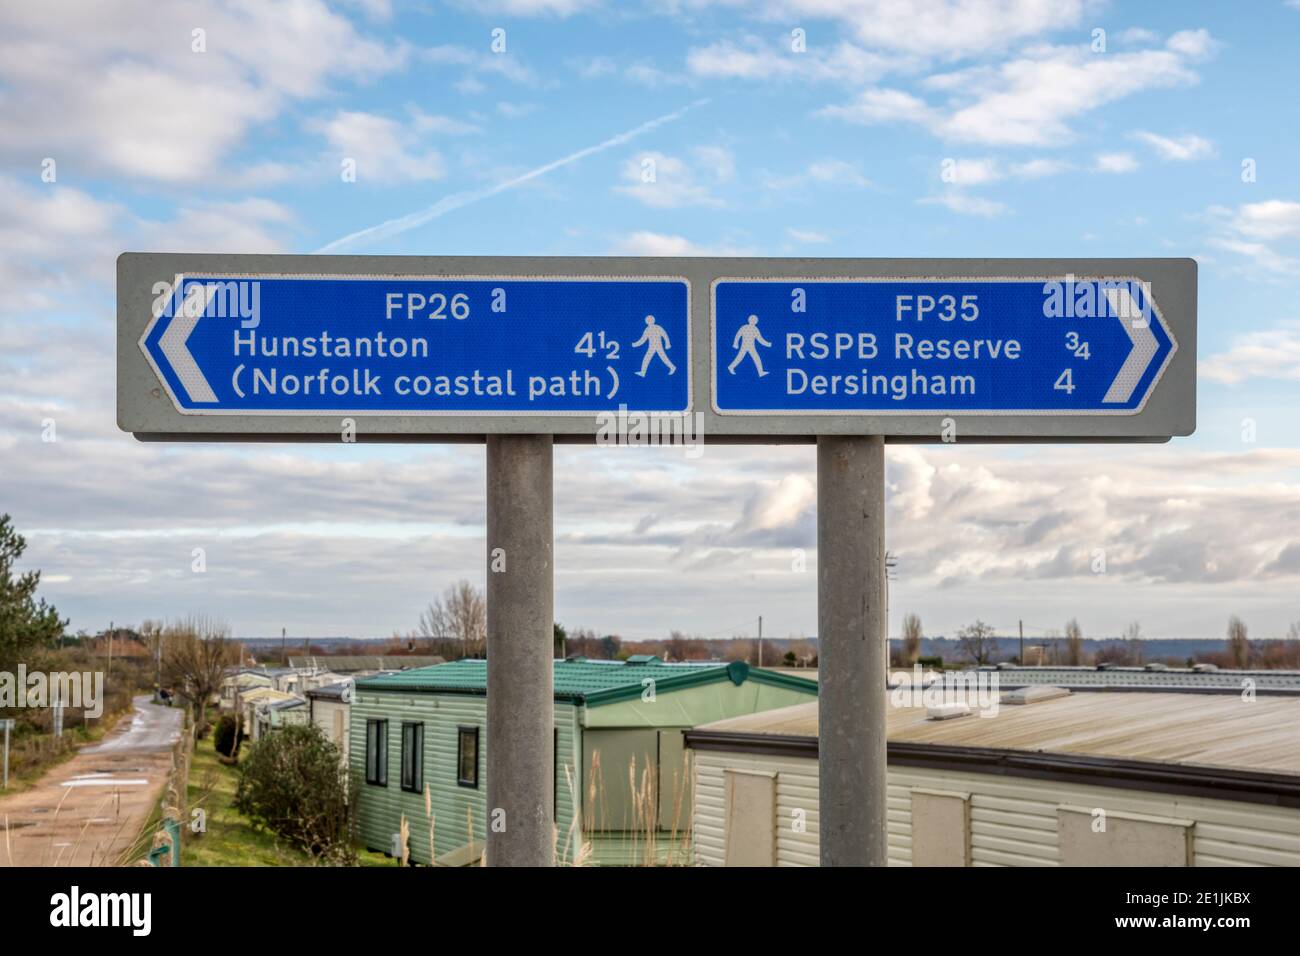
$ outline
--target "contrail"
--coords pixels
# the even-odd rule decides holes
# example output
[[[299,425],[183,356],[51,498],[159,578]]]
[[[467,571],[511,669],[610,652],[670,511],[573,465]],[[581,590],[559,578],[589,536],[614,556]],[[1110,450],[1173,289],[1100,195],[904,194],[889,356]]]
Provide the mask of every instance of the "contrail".
[[[708,103],[709,99],[700,99],[678,110],[643,123],[629,130],[512,178],[484,188],[452,194],[421,210],[348,234],[317,249],[315,254],[331,253],[358,244],[371,242],[395,236],[425,224],[452,211],[508,190],[589,156],[623,144],[644,133],[676,120],[690,110]]]

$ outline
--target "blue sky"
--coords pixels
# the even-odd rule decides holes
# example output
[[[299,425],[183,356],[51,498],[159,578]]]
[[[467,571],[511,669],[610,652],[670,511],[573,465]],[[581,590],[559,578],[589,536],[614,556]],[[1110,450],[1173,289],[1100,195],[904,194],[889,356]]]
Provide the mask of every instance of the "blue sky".
[[[1077,615],[1089,637],[1116,634],[1133,619],[1151,636],[1221,636],[1229,613],[1242,614],[1256,636],[1282,636],[1300,611],[1300,131],[1297,3],[1155,3],[746,0],[625,3],[543,0],[478,3],[49,3],[0,11],[0,505],[27,534],[48,595],[80,628],[202,611],[223,615],[238,633],[385,635],[414,628],[422,604],[456,578],[483,579],[481,448],[144,446],[114,428],[113,258],[124,250],[437,254],[712,254],[828,256],[1194,256],[1200,264],[1198,433],[1161,447],[891,448],[889,546],[901,556],[892,620],[913,609],[938,634],[980,617],[1009,629],[1022,617],[1040,634]],[[557,450],[557,616],[567,624],[635,636],[745,633],[762,612],[770,634],[816,633],[812,450],[712,448],[697,462],[665,450],[619,451]],[[1102,547],[1107,573],[1093,574],[1088,557]],[[191,571],[194,547],[208,555],[204,574]]]

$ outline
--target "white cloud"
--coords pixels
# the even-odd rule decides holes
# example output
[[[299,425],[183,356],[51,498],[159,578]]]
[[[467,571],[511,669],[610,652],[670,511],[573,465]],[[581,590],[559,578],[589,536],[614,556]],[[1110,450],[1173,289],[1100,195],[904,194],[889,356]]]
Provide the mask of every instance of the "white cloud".
[[[1002,172],[996,160],[989,159],[950,159],[940,164],[940,175],[945,181],[964,186],[971,186],[989,183],[1002,178]]]
[[[859,84],[875,81],[889,71],[907,67],[911,61],[895,56],[884,56],[845,42],[823,49],[814,45],[805,52],[795,53],[787,47],[768,43],[756,37],[748,37],[741,43],[723,41],[691,49],[687,55],[687,69],[694,76],[710,79],[738,79],[760,81],[799,79],[808,81]]]
[[[1095,158],[1095,169],[1099,172],[1117,174],[1133,172],[1139,167],[1136,160],[1130,153],[1106,153],[1098,154]]]
[[[523,17],[534,17],[553,16],[564,18],[583,11],[595,8],[601,5],[600,0],[471,0],[456,0],[457,5],[465,7],[478,14],[488,14]]]
[[[1234,253],[1248,260],[1248,265],[1276,275],[1300,275],[1300,258],[1287,247],[1300,237],[1300,202],[1274,199],[1240,205],[1235,210],[1222,207],[1212,207],[1208,212],[1208,219],[1217,227],[1217,233],[1208,240],[1211,245]]]
[[[1211,246],[1231,252],[1248,260],[1248,266],[1261,269],[1265,272],[1280,275],[1300,275],[1300,259],[1280,252],[1263,242],[1251,242],[1229,236],[1216,236],[1207,240]]]
[[[468,72],[460,82],[466,86],[463,92],[481,91],[484,87],[481,77],[487,74],[493,74],[519,84],[536,85],[538,81],[536,74],[514,53],[509,50],[499,53],[452,44],[445,44],[420,50],[419,57],[425,61],[436,65],[462,67]]]
[[[84,282],[108,282],[112,278],[114,257],[120,249],[120,237],[114,233],[127,211],[116,203],[98,199],[82,191],[61,185],[27,185],[0,175],[0,314],[10,311],[46,309]]]
[[[1151,146],[1163,159],[1171,161],[1188,161],[1211,156],[1214,151],[1213,144],[1208,140],[1194,134],[1188,134],[1174,139],[1146,131],[1136,131],[1134,136]]]
[[[728,182],[735,176],[735,159],[731,151],[723,147],[715,146],[697,147],[693,152],[696,157],[701,168],[716,182]]]
[[[720,147],[701,147],[693,151],[695,162],[693,166],[680,158],[657,152],[649,152],[631,157],[623,164],[621,176],[624,183],[614,189],[652,208],[676,208],[688,206],[721,206],[723,201],[712,193],[713,188],[731,179],[734,174],[734,159],[729,151]]]
[[[337,252],[360,244],[393,237],[422,226],[449,213],[540,179],[555,170],[569,166],[591,156],[625,144],[637,137],[675,121],[692,109],[706,104],[709,100],[698,100],[670,113],[652,119],[586,147],[481,188],[454,193],[416,211],[386,220],[376,225],[357,230],[330,242],[318,249],[317,253]]]
[[[150,250],[188,252],[199,250],[206,252],[273,253],[286,251],[285,232],[296,224],[296,217],[287,207],[270,200],[255,197],[236,201],[196,202],[182,205],[168,221],[143,223],[138,227],[145,244]]]
[[[342,0],[349,6],[355,6],[360,9],[369,17],[376,20],[389,20],[392,15],[392,5],[391,0]]]
[[[984,185],[1007,179],[1034,179],[1060,174],[1070,169],[1070,164],[1064,161],[1044,158],[1008,163],[992,158],[953,158],[949,157],[940,162],[939,175],[943,181],[958,187],[968,187]]]
[[[970,195],[958,190],[951,190],[937,196],[924,197],[916,201],[923,204],[940,205],[958,214],[990,218],[999,216],[1009,211],[1008,207],[1000,202]]]
[[[605,55],[595,55],[597,56],[571,58],[567,61],[568,65],[584,78],[592,79],[615,75],[619,69],[617,61],[613,57]]]
[[[1037,158],[1020,163],[1012,164],[1010,171],[1012,176],[1027,178],[1039,178],[1059,174],[1067,171],[1071,168],[1070,164],[1063,161],[1043,158]]]
[[[830,242],[830,238],[826,235],[822,233],[810,230],[802,230],[789,227],[786,231],[788,236],[796,242],[804,244],[824,244]]]
[[[1199,375],[1208,380],[1230,385],[1265,379],[1300,381],[1300,322],[1286,322],[1272,329],[1247,333],[1235,337],[1227,351],[1212,356],[1200,362],[1198,367]]]
[[[1231,226],[1243,235],[1264,240],[1272,240],[1288,238],[1300,238],[1300,202],[1277,200],[1270,200],[1253,203],[1247,203],[1239,207],[1232,219]]]
[[[111,292],[116,256],[126,248],[216,252],[279,252],[285,249],[284,237],[297,225],[291,212],[279,203],[253,197],[236,201],[186,201],[165,219],[143,219],[116,202],[98,199],[82,191],[59,185],[26,185],[0,175],[0,315],[28,316],[36,310],[50,310],[70,299],[66,308],[83,315],[88,309],[84,295],[98,302]]]
[[[902,90],[886,88],[871,88],[861,92],[850,104],[842,106],[829,106],[822,109],[820,115],[861,124],[869,124],[899,121],[913,122],[927,126],[936,126],[940,121],[937,113],[929,107],[924,100]]]
[[[585,57],[575,57],[568,60],[567,65],[584,79],[600,79],[613,76],[620,76],[627,81],[652,88],[690,83],[690,76],[665,70],[650,61],[642,59],[630,62],[622,62],[613,56],[596,55]]]
[[[831,158],[811,162],[804,170],[785,176],[766,176],[763,183],[766,188],[774,190],[789,190],[807,185],[838,186],[853,188],[875,188],[875,184],[863,174],[856,164],[838,159]]]
[[[384,183],[429,181],[441,178],[444,173],[443,161],[436,150],[419,148],[412,131],[395,120],[374,114],[354,111],[340,111],[328,120],[313,125],[324,135],[332,150],[335,168],[343,159],[355,160],[357,181],[361,183],[373,182]]]
[[[950,58],[998,50],[1024,39],[1079,24],[1085,5],[1083,0],[866,0],[720,0],[711,4],[706,0],[693,0],[692,6],[718,6],[728,10],[747,10],[772,23],[800,24],[806,21],[833,20],[865,46],[916,56]],[[809,50],[815,49],[815,30],[809,28]]]
[[[496,104],[496,111],[502,116],[508,119],[519,119],[535,113],[538,109],[537,105],[530,103],[518,103],[507,101],[501,101]]]
[[[1203,58],[1211,55],[1218,49],[1219,45],[1211,36],[1207,29],[1201,29],[1180,31],[1172,35],[1167,42],[1168,48],[1183,55],[1193,58]]]
[[[1115,100],[1151,89],[1190,85],[1198,81],[1189,54],[1166,48],[1098,55],[1081,46],[1037,46],[995,67],[982,67],[931,77],[926,86],[946,92],[951,98],[941,107],[905,91],[891,88],[868,88],[847,104],[824,107],[819,114],[853,123],[912,122],[947,140],[1002,145],[1060,145],[1074,138],[1068,122]]]
[[[1120,33],[1120,38],[1122,42],[1133,44],[1149,44],[1158,41],[1159,35],[1157,32],[1146,28],[1136,27],[1126,29]]]
[[[322,95],[333,78],[371,78],[404,64],[405,46],[387,46],[360,36],[347,19],[330,11],[320,0],[297,0],[293,4],[197,2],[181,5],[125,0],[112,4],[3,5],[0,9],[0,86],[6,87],[6,108],[0,112],[0,155],[16,157],[46,156],[113,174],[178,183],[228,175],[229,158],[253,127],[276,117],[290,101]],[[191,30],[206,29],[206,52],[192,51]]]
[[[427,114],[418,110],[412,110],[412,121],[415,129],[420,132],[454,136],[461,136],[482,133],[482,128],[478,125],[451,117]]]
[[[727,245],[710,246],[698,244],[680,235],[667,234],[650,231],[637,231],[621,236],[616,240],[613,249],[616,254],[634,256],[732,256],[748,254],[747,250]]]

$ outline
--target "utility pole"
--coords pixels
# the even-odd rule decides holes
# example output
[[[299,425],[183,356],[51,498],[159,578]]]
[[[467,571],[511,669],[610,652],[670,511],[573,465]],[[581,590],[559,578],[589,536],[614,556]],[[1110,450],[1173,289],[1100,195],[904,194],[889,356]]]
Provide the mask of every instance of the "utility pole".
[[[489,866],[554,866],[556,836],[553,823],[554,753],[553,641],[554,629],[553,439],[551,435],[489,434],[486,439],[487,585],[486,860]]]
[[[763,619],[761,614],[758,619],[758,665],[761,669],[763,665]]]
[[[881,646],[885,636],[884,449],[881,436],[819,436],[817,444],[817,537],[818,543],[820,863],[824,866],[884,866],[887,862],[886,827],[886,720],[887,672]]]
[[[282,666],[287,667],[288,662],[286,641],[287,629],[282,626]]]
[[[1018,621],[1019,635],[1019,662],[1021,666],[1025,666],[1024,645],[1023,620]]]

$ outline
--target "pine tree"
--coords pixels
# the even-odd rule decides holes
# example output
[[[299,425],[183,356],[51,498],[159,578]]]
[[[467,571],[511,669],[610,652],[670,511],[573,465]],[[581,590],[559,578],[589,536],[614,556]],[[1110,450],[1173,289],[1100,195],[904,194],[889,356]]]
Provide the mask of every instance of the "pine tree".
[[[55,643],[62,635],[66,621],[59,618],[56,610],[43,599],[37,600],[36,594],[41,572],[32,570],[15,577],[14,566],[26,549],[26,541],[13,527],[9,514],[0,515],[0,669],[11,670],[20,662],[29,662],[32,654]]]

